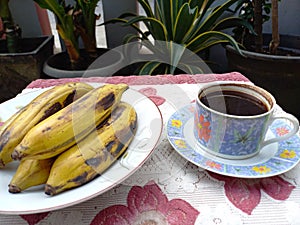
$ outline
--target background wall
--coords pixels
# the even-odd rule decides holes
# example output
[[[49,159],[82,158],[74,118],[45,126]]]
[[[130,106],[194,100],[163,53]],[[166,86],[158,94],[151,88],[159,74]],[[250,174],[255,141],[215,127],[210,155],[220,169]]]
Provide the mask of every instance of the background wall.
[[[122,14],[126,12],[130,12],[135,13],[137,12],[137,2],[134,0],[102,0],[103,11],[104,15],[104,21],[106,21],[112,18],[118,17]],[[106,25],[105,29],[107,40],[107,45],[109,48],[113,48],[122,45],[124,36],[129,33],[134,33],[135,31],[133,28],[129,27],[125,27],[120,25],[114,24],[109,24],[111,25]]]
[[[21,28],[23,37],[31,37],[38,36],[42,35],[42,31],[38,17],[36,10],[35,4],[33,0],[11,0],[9,3],[11,10],[12,14],[16,24],[18,24]]]
[[[300,35],[300,1],[298,0],[281,0],[281,2],[279,2],[279,30],[281,34],[283,34]],[[271,24],[269,20],[264,26],[264,30],[267,32],[271,32]]]

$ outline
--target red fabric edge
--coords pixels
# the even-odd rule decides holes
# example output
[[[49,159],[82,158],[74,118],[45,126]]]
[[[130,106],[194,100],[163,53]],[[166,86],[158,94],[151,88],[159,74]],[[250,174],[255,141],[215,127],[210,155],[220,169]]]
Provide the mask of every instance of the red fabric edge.
[[[172,83],[176,84],[187,83],[192,84],[199,83],[203,83],[215,81],[242,81],[249,82],[249,79],[244,76],[240,73],[236,72],[230,72],[232,73],[214,74],[202,74],[190,75],[186,74],[174,75],[160,75],[152,76],[148,75],[144,76],[124,76],[102,77],[93,77],[85,78],[81,77],[77,78],[72,78],[50,79],[38,79],[30,83],[26,88],[44,88],[68,82],[84,82],[107,83],[125,83],[129,85],[144,85],[151,84],[155,85],[172,84]]]

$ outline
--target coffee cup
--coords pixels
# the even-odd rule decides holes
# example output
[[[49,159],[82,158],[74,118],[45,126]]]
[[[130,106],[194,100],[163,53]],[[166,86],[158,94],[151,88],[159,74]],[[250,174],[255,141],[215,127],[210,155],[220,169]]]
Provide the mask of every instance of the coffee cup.
[[[199,91],[196,100],[194,119],[194,135],[198,145],[204,150],[216,156],[228,159],[243,159],[251,157],[259,153],[264,146],[284,140],[289,138],[297,133],[299,128],[299,122],[294,116],[282,111],[281,113],[275,112],[276,104],[275,98],[267,91],[260,87],[251,84],[243,83],[215,83],[203,86]],[[283,119],[289,121],[292,128],[290,132],[282,136],[269,138],[266,138],[266,134],[272,123],[278,119]]]

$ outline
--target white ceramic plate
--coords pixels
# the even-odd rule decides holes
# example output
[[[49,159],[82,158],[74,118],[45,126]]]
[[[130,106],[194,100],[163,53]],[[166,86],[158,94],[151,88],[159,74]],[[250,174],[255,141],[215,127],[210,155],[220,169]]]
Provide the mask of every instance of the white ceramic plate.
[[[201,148],[197,143],[193,133],[193,125],[194,105],[192,104],[184,107],[175,112],[169,119],[167,125],[167,136],[169,141],[175,150],[182,156],[189,161],[202,168],[223,175],[242,178],[263,178],[278,175],[286,172],[290,170],[298,164],[300,160],[300,139],[298,135],[295,135],[285,141],[283,141],[265,146],[260,152],[260,153],[250,158],[241,160],[231,160],[222,158],[211,154]],[[283,132],[287,132],[291,129],[286,120],[276,120],[271,126],[267,134],[267,139],[279,135]]]
[[[8,193],[8,185],[19,163],[15,162],[8,164],[6,168],[0,170],[0,214],[27,214],[43,212],[55,210],[77,204],[95,197],[107,191],[123,181],[135,172],[149,157],[153,151],[161,135],[163,123],[161,113],[155,104],[147,97],[135,90],[129,89],[123,94],[122,101],[128,102],[135,108],[138,117],[137,132],[135,137],[127,150],[126,157],[122,157],[116,162],[104,173],[99,177],[88,183],[82,186],[65,192],[52,197],[45,194],[42,185],[28,189],[21,193],[15,194]],[[39,89],[23,95],[19,96],[0,105],[0,116],[2,120],[6,120],[11,115],[20,107],[30,102],[36,96],[46,89]]]

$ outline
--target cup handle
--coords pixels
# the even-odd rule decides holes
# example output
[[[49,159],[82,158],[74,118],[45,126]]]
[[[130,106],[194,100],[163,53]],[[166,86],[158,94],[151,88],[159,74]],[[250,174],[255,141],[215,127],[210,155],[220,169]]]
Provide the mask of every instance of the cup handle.
[[[271,118],[269,122],[269,127],[275,120],[280,119],[286,119],[290,121],[293,126],[292,130],[288,133],[282,136],[277,137],[273,138],[263,141],[260,148],[264,148],[263,147],[272,143],[277,142],[288,139],[289,138],[297,133],[299,129],[299,123],[298,119],[294,116],[290,114],[286,113],[280,113],[282,114],[275,115]]]

